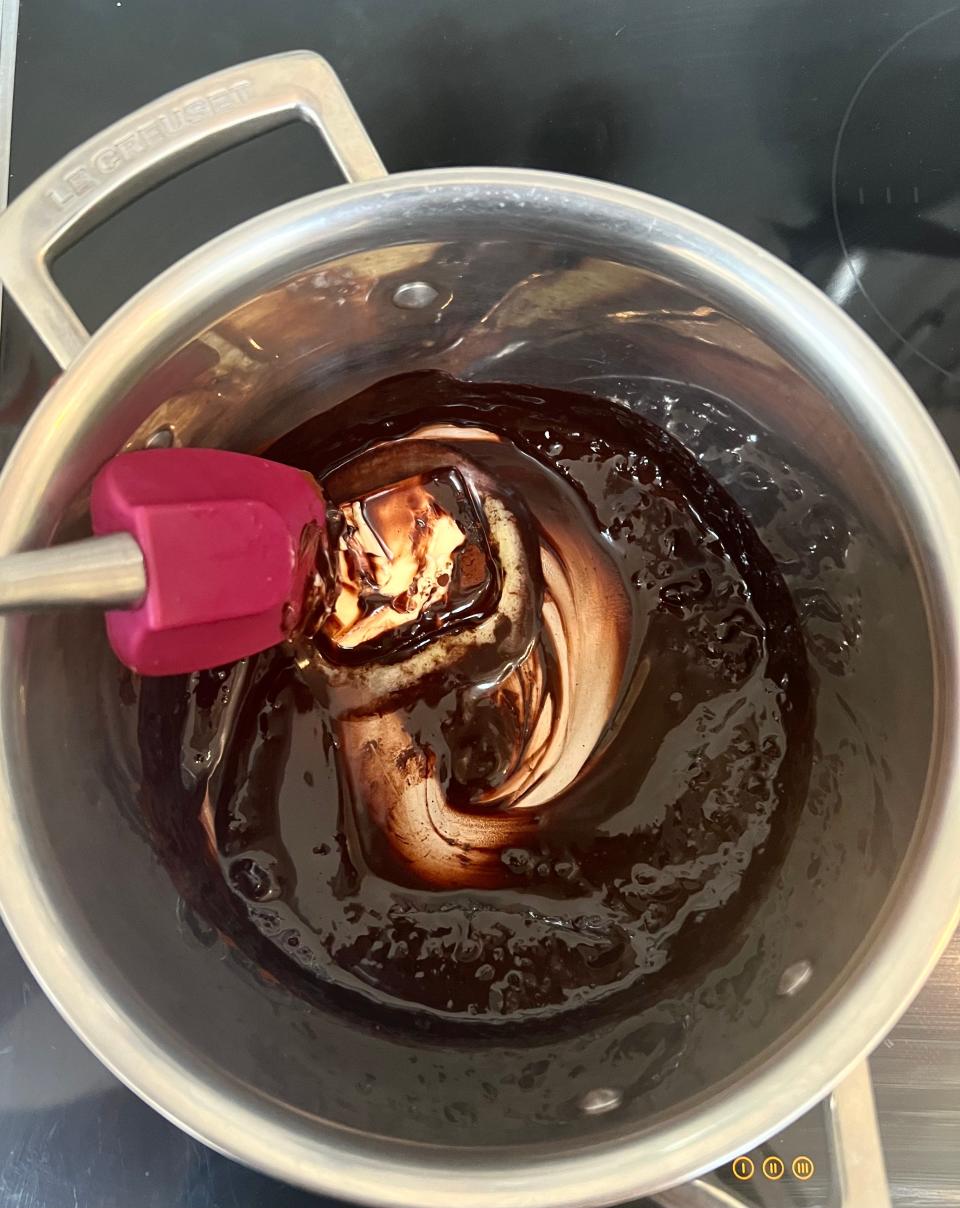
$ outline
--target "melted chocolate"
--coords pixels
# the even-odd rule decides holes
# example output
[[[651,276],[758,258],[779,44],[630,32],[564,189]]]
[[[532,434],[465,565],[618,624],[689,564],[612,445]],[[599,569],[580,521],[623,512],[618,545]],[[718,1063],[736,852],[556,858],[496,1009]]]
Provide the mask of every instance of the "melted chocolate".
[[[456,468],[417,473],[419,462],[414,452],[408,465],[414,471],[409,478],[385,487],[374,456],[373,490],[353,501],[329,495],[344,475],[336,475],[327,484],[329,502],[336,508],[331,518],[329,547],[336,553],[338,572],[336,587],[326,589],[330,599],[321,625],[309,619],[301,629],[322,653],[323,663],[361,666],[372,661],[396,661],[425,646],[450,629],[482,620],[496,606],[502,586],[482,518],[482,505]]]
[[[310,635],[243,664],[183,680],[144,682],[139,703],[146,811],[182,893],[267,973],[310,997],[470,1023],[551,1018],[574,1009],[601,1009],[628,991],[655,995],[670,981],[699,972],[728,948],[778,866],[807,793],[814,709],[804,641],[787,587],[743,511],[671,436],[622,405],[554,389],[459,383],[436,373],[391,378],[302,425],[268,452],[315,474],[339,503],[415,475],[450,474],[480,503],[484,531],[472,539],[497,562],[499,600],[468,610],[397,648],[377,647],[363,665],[338,665]]]

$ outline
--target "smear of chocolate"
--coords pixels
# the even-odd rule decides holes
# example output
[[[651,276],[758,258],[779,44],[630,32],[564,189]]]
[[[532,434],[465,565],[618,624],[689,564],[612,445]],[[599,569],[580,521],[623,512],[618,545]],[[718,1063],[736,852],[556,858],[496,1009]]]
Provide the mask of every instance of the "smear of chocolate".
[[[336,561],[337,581],[332,590],[325,618],[300,626],[300,634],[315,643],[325,663],[361,666],[370,662],[395,661],[427,645],[452,628],[462,628],[482,619],[496,607],[503,588],[498,560],[491,546],[489,527],[474,482],[452,467],[419,471],[422,459],[413,454],[408,459],[409,476],[385,486],[376,451],[361,461],[368,467],[367,481],[373,485],[356,499],[327,500],[335,505],[338,516],[336,531],[330,533],[331,556]]]
[[[509,886],[513,875],[500,856],[536,836],[541,812],[574,785],[609,727],[624,686],[626,644],[630,629],[630,601],[611,558],[595,547],[587,531],[556,522],[565,515],[566,485],[538,474],[534,486],[543,500],[535,517],[524,502],[525,467],[520,456],[506,475],[502,473],[503,439],[486,428],[461,429],[433,425],[365,453],[324,480],[334,503],[371,493],[398,477],[409,482],[451,465],[483,515],[485,542],[499,568],[499,595],[483,615],[461,624],[452,632],[427,633],[411,652],[344,668],[330,663],[323,647],[312,653],[310,637],[297,645],[301,672],[335,716],[341,772],[354,802],[379,829],[406,880],[449,890]],[[443,741],[424,743],[407,720],[425,690],[442,697],[433,710]]]
[[[185,820],[171,843],[175,806],[145,794],[182,884],[261,966],[305,993],[334,990],[386,1009],[415,1009],[453,1020],[518,1020],[601,1006],[627,991],[643,993],[715,960],[732,942],[777,867],[806,794],[811,755],[812,693],[803,639],[789,592],[743,511],[669,435],[624,407],[567,392],[460,383],[433,373],[393,378],[300,427],[270,452],[316,474],[340,502],[389,483],[453,467],[481,506],[484,530],[499,570],[499,595],[434,634],[425,629],[358,667],[335,663],[307,638],[220,673],[164,689],[187,700],[174,727],[156,718],[171,703],[147,683],[141,692],[141,730],[183,772]]]

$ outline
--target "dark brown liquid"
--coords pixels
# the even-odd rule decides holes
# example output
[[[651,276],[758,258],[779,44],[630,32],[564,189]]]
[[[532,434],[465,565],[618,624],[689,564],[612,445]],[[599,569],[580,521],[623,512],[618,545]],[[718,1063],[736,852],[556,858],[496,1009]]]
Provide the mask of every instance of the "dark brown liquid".
[[[479,618],[453,626],[451,662],[377,698],[372,680],[328,681],[308,666],[308,650],[275,649],[245,664],[185,680],[145,681],[139,702],[147,816],[184,897],[273,977],[310,997],[341,1001],[351,1010],[389,1008],[468,1022],[517,1020],[606,1005],[628,990],[651,995],[706,966],[729,947],[778,865],[807,792],[814,710],[803,637],[789,592],[745,514],[673,438],[624,406],[566,392],[499,385],[466,385],[436,374],[410,374],[385,381],[301,426],[268,452],[327,481],[347,480],[379,442],[396,441],[404,471],[416,472],[424,439],[444,444],[443,463],[458,453],[517,520],[534,579],[497,642],[470,646]],[[562,742],[528,774],[533,748],[560,718],[570,742],[590,745],[572,761]]]

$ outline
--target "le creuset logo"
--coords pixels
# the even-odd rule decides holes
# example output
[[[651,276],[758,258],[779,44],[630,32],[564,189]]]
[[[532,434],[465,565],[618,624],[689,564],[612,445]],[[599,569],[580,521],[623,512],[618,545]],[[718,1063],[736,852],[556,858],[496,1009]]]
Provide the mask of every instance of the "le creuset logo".
[[[135,159],[150,149],[164,143],[184,127],[201,124],[218,113],[235,109],[250,99],[254,91],[250,80],[240,79],[235,82],[192,97],[182,104],[157,114],[148,121],[131,128],[118,138],[99,147],[85,163],[72,165],[61,174],[56,186],[48,190],[46,196],[61,212],[96,189],[125,163]]]

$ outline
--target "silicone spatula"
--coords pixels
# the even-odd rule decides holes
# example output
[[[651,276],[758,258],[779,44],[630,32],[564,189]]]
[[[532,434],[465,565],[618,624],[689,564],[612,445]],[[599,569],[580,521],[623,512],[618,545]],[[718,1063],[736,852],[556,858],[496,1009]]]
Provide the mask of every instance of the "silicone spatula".
[[[258,457],[219,450],[175,448],[120,454],[105,465],[93,482],[90,509],[94,538],[0,558],[0,612],[83,603],[105,606],[108,638],[120,661],[142,675],[167,675],[212,668],[256,653],[280,642],[296,623],[315,574],[318,545],[324,534],[325,503],[317,483],[304,472]]]

